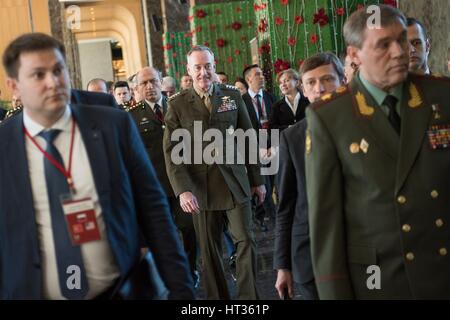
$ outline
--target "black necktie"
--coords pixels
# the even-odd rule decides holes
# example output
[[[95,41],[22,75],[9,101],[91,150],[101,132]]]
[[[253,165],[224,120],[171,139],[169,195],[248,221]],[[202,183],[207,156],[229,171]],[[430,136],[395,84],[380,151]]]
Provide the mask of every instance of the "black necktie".
[[[44,156],[44,167],[48,196],[52,224],[52,228],[57,264],[58,277],[60,288],[62,295],[68,299],[82,299],[88,291],[88,284],[80,247],[72,245],[60,199],[61,195],[70,193],[69,187],[66,177]],[[64,165],[61,155],[52,142],[62,130],[53,129],[39,134],[39,135],[46,140],[47,144],[46,152],[60,164]],[[79,267],[80,273],[80,289],[68,287],[76,281],[68,281],[68,279],[73,273],[72,268],[67,269],[72,266]]]
[[[155,114],[158,119],[161,123],[164,123],[164,117],[161,111],[161,107],[156,103],[155,102],[154,108]]]
[[[400,135],[401,125],[401,120],[396,110],[396,105],[398,100],[395,96],[389,95],[387,95],[383,102],[383,105],[385,105],[389,108],[388,119],[394,129],[397,133],[399,135]]]
[[[260,94],[256,94],[255,97],[257,106],[258,114],[258,118],[260,122],[263,117],[263,114],[260,98],[261,97]]]

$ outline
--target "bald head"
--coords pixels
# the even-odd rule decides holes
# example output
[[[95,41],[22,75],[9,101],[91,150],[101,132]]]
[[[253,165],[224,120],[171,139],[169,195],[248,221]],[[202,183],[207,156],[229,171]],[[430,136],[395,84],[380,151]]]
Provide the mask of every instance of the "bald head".
[[[156,69],[152,67],[145,67],[138,72],[137,77],[137,82],[138,86],[137,89],[141,97],[146,100],[150,102],[155,103],[159,101],[161,97],[162,83],[160,72]]]

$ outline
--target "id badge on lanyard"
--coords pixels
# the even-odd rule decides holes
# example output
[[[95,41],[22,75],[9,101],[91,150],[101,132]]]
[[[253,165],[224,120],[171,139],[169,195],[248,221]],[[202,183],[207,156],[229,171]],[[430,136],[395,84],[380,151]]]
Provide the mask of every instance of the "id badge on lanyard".
[[[101,237],[95,213],[94,203],[91,197],[76,198],[73,194],[61,195],[60,200],[71,239],[73,245],[79,245],[90,242],[100,240]]]

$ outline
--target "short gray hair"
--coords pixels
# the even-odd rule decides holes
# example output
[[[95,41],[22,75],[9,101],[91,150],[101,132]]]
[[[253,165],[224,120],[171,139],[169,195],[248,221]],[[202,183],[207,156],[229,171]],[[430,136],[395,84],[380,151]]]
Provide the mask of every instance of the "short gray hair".
[[[205,51],[210,53],[214,61],[214,54],[210,48],[206,46],[202,45],[197,45],[193,47],[192,47],[190,51],[187,54],[187,59],[189,59],[190,55],[194,52],[201,51]]]
[[[162,81],[163,85],[167,85],[172,87],[176,87],[176,81],[173,77],[167,76],[165,77],[163,77]]]
[[[345,23],[343,28],[344,38],[347,46],[352,46],[361,49],[365,40],[365,32],[367,28],[367,20],[371,17],[373,13],[368,13],[367,11],[368,5],[362,9],[356,11],[351,14]],[[397,22],[401,22],[406,26],[406,19],[402,12],[392,6],[380,4],[376,6],[378,6],[380,10],[381,26],[385,27],[393,24]]]

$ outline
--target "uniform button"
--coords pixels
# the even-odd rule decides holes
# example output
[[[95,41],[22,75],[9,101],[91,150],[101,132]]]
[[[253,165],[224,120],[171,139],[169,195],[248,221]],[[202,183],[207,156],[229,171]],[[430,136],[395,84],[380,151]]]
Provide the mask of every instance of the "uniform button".
[[[444,247],[439,249],[439,254],[442,256],[446,256],[447,254],[447,249]]]
[[[435,221],[436,225],[438,228],[443,226],[444,223],[442,219],[438,218],[440,219],[438,219]]]
[[[411,226],[409,224],[405,224],[402,226],[402,230],[405,232],[409,232],[411,230]]]
[[[438,193],[436,190],[432,190],[431,195],[431,197],[435,199],[436,198],[437,198],[439,194]]]
[[[406,259],[409,261],[415,260],[414,259],[414,254],[412,252],[408,252],[406,255]]]
[[[149,129],[144,129],[144,132],[147,132],[148,130]]]
[[[401,204],[405,204],[406,203],[406,199],[405,197],[401,195],[402,196],[400,196],[397,198],[397,202]]]

